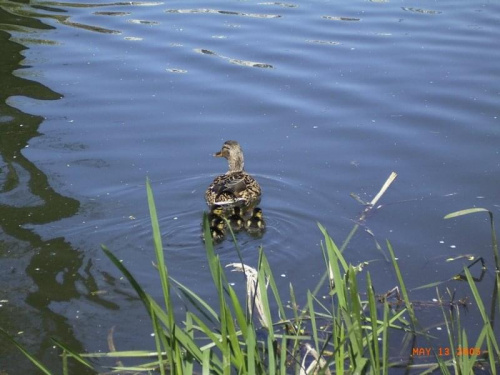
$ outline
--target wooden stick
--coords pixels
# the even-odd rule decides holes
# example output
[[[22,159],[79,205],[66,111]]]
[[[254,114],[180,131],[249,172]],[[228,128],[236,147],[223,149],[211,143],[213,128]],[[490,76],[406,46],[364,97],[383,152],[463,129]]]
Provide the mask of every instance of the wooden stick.
[[[392,171],[390,175],[387,179],[380,190],[372,200],[367,208],[363,212],[359,218],[357,222],[361,222],[365,220],[368,213],[371,211],[378,201],[387,190],[397,177],[397,173]],[[351,231],[347,237],[344,241],[340,249],[340,252],[343,252],[354,235],[359,228],[359,224],[356,224]]]

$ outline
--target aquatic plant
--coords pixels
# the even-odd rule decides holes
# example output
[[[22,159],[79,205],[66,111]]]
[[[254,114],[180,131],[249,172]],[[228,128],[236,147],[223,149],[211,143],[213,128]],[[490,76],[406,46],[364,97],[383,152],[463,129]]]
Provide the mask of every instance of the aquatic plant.
[[[132,373],[189,374],[201,372],[205,374],[327,374],[362,373],[388,374],[390,368],[420,369],[427,373],[431,372],[471,374],[476,366],[481,366],[495,374],[500,357],[499,345],[493,329],[493,313],[500,300],[499,289],[500,283],[497,243],[492,213],[483,209],[465,210],[446,216],[450,218],[474,212],[489,212],[492,232],[492,245],[497,269],[492,312],[489,317],[468,268],[464,268],[464,274],[481,315],[482,323],[477,339],[473,346],[469,346],[469,336],[460,324],[460,304],[454,302],[450,292],[451,301],[446,301],[439,292],[436,307],[441,307],[449,341],[448,359],[441,353],[425,330],[420,327],[415,306],[404,283],[396,256],[389,240],[386,245],[399,285],[384,295],[376,295],[369,271],[366,275],[366,293],[358,284],[358,276],[364,269],[365,263],[356,266],[348,264],[326,228],[318,224],[323,236],[322,247],[326,269],[325,275],[327,295],[320,297],[318,291],[326,289],[321,281],[314,291],[307,292],[305,305],[300,308],[293,287],[289,289],[290,301],[289,306],[284,305],[263,248],[259,248],[259,259],[255,268],[245,264],[237,247],[240,262],[222,266],[211,239],[209,222],[205,213],[203,226],[208,264],[217,293],[218,306],[211,306],[195,292],[170,276],[164,254],[152,189],[148,180],[147,189],[157,267],[163,294],[161,305],[146,293],[134,277],[109,249],[103,246],[103,251],[124,276],[140,298],[151,321],[154,333],[155,352],[145,350],[78,354],[54,338],[54,344],[61,348],[63,373],[69,375],[68,360],[75,360],[87,367],[95,368],[89,360],[112,358],[135,363],[130,365],[119,364],[110,367],[107,373]],[[409,358],[390,359],[390,336],[395,330],[404,333],[410,338],[423,337],[429,343],[427,348],[414,348]],[[226,278],[226,267],[242,272],[246,279],[246,297],[242,303]],[[175,319],[172,288],[177,289],[194,308],[187,312],[182,323]],[[4,330],[0,329],[43,374],[50,374],[49,370],[18,343]],[[428,363],[413,363],[420,349],[434,354],[435,361]]]

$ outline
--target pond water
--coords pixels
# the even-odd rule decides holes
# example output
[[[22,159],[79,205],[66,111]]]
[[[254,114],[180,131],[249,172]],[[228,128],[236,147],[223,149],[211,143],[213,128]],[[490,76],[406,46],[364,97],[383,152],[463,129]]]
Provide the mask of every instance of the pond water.
[[[0,0],[0,281],[0,324],[55,370],[61,365],[49,337],[56,336],[78,351],[107,351],[107,334],[113,326],[116,350],[153,348],[150,323],[135,293],[101,251],[101,243],[112,249],[151,295],[160,297],[146,197],[145,180],[151,178],[165,247],[166,262],[173,277],[214,303],[215,296],[200,235],[205,189],[215,176],[227,170],[226,160],[211,157],[227,139],[237,139],[244,149],[246,169],[260,182],[263,192],[261,204],[268,227],[261,239],[237,234],[245,262],[255,267],[262,244],[286,300],[291,282],[303,305],[306,291],[314,288],[324,271],[317,221],[323,224],[339,245],[344,241],[364,208],[349,193],[370,202],[393,170],[399,175],[380,201],[382,206],[369,216],[344,253],[349,262],[373,261],[368,267],[378,294],[397,285],[395,274],[375,245],[374,238],[385,248],[385,238],[392,242],[409,289],[455,276],[468,261],[445,262],[447,258],[465,254],[484,257],[489,270],[479,287],[489,304],[494,270],[487,214],[443,221],[446,213],[470,207],[485,207],[500,217],[500,80],[500,3],[489,1],[291,1],[286,3],[257,1],[79,2],[33,1],[29,3]],[[36,373],[32,366],[1,337],[0,373]],[[239,260],[229,239],[216,246],[223,265]],[[428,326],[442,322],[441,310],[427,311],[422,319]],[[429,301],[436,296],[434,288],[414,291],[413,299]],[[442,285],[457,290],[457,299],[471,294],[463,283],[450,282]],[[464,322],[469,328],[481,325],[473,305]],[[241,275],[228,275],[241,291],[245,285]],[[444,335],[434,328],[428,330],[439,337]],[[179,302],[178,314],[186,308]]]

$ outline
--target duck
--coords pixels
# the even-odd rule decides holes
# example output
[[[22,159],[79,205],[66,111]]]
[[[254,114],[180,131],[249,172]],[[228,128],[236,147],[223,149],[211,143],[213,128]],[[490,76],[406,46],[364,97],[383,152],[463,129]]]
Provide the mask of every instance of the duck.
[[[228,140],[223,145],[220,151],[214,154],[215,157],[222,157],[227,159],[228,163],[228,171],[224,174],[217,176],[209,186],[205,193],[205,197],[206,203],[210,206],[216,205],[225,206],[233,206],[237,205],[247,207],[253,204],[257,204],[261,196],[261,187],[255,179],[244,170],[244,158],[242,149],[239,143],[233,140]]]
[[[223,208],[219,205],[213,205],[212,207],[211,205],[210,211],[208,214],[208,220],[209,224],[211,227],[214,226],[218,222],[216,221],[222,217],[224,213]]]
[[[210,230],[211,235],[214,242],[218,242],[222,241],[225,237],[225,221],[221,218],[217,218],[219,219],[214,219],[214,225],[211,225]]]
[[[239,207],[234,207],[233,210],[233,214],[229,216],[228,220],[229,220],[232,229],[236,231],[240,231],[244,226],[245,222],[241,214],[241,208]]]
[[[245,228],[250,232],[259,232],[264,230],[266,226],[265,222],[263,218],[263,214],[262,209],[261,209],[257,207],[253,209],[252,216],[247,220],[245,224]]]

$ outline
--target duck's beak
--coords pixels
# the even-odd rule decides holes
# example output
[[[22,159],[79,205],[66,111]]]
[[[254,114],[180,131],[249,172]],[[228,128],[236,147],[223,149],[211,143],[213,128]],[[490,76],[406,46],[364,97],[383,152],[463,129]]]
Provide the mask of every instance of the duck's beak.
[[[222,157],[222,152],[220,151],[215,153],[212,155],[215,157]]]

